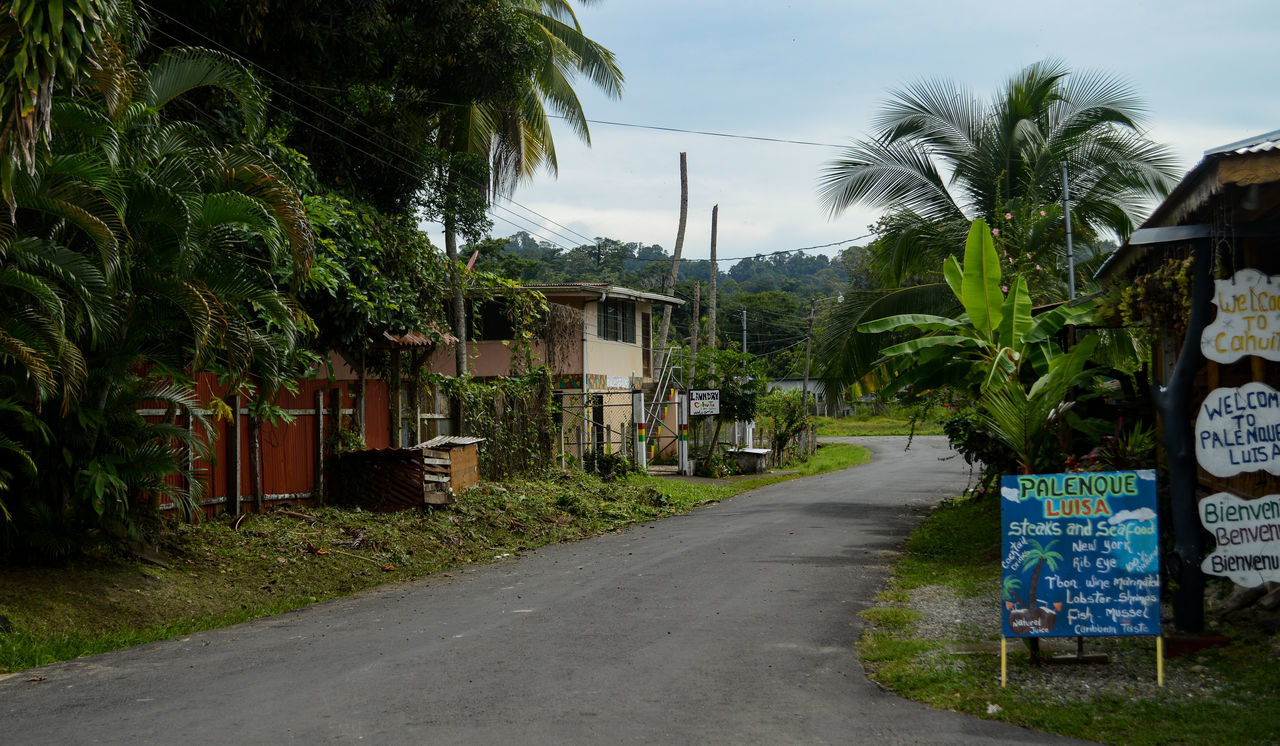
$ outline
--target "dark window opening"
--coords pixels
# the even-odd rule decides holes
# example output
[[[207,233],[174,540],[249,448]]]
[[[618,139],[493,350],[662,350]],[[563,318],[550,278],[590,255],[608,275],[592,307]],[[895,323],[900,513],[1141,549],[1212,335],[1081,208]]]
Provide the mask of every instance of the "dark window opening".
[[[636,340],[636,305],[633,301],[621,300],[605,300],[597,303],[597,336],[603,339],[634,344]]]

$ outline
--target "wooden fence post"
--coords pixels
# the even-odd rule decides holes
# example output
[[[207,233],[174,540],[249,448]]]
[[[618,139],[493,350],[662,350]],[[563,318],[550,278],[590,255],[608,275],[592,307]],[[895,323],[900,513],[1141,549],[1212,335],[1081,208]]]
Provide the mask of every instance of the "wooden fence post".
[[[194,473],[194,462],[195,458],[194,449],[194,420],[193,413],[189,407],[186,413],[185,429],[187,433],[188,439],[186,444],[184,458],[187,477],[187,482],[188,492],[190,495],[194,482],[198,479]],[[193,524],[196,519],[194,512],[190,519]],[[199,509],[198,503],[196,508]]]
[[[403,411],[400,400],[401,384],[401,350],[394,347],[390,350],[391,364],[390,381],[388,382],[389,432],[388,447],[397,448],[401,446],[402,428],[402,417]]]
[[[227,425],[228,452],[227,457],[227,510],[233,516],[238,517],[241,512],[240,497],[241,475],[241,452],[240,397],[236,394],[232,394],[225,398],[233,414]]]
[[[315,461],[313,487],[313,500],[318,505],[323,505],[325,500],[324,487],[324,430],[325,408],[325,391],[321,389],[315,392],[315,444],[314,449]]]

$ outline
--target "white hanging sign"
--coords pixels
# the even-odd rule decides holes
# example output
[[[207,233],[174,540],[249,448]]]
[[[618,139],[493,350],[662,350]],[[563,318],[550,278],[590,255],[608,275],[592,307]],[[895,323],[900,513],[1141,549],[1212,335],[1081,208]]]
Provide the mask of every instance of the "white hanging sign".
[[[1201,568],[1204,573],[1228,577],[1242,587],[1255,587],[1267,582],[1280,581],[1280,495],[1268,495],[1257,499],[1245,500],[1227,493],[1217,493],[1200,501],[1199,508],[1202,525],[1213,536],[1216,543],[1216,549],[1203,559]]]
[[[1237,271],[1231,279],[1215,280],[1215,294],[1212,301],[1218,308],[1216,318],[1204,331],[1201,338],[1201,349],[1206,358],[1221,363],[1232,363],[1248,355],[1254,355],[1271,360],[1280,361],[1280,276],[1268,276],[1257,270],[1251,268]]]
[[[720,390],[691,390],[689,396],[690,414],[695,416],[704,415],[718,415],[720,411]]]
[[[1198,464],[1215,476],[1226,478],[1245,472],[1264,471],[1280,475],[1280,392],[1265,383],[1252,382],[1237,388],[1225,387],[1212,390],[1201,405],[1195,424],[1196,456]]]

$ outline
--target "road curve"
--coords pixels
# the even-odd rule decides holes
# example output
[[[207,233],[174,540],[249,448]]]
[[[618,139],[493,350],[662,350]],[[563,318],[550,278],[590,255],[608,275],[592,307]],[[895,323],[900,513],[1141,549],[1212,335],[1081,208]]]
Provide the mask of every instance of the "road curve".
[[[963,488],[969,472],[938,437],[921,437],[904,453],[902,438],[857,439],[875,452],[874,462],[850,470],[766,487],[687,514],[583,542],[554,546],[429,580],[403,584],[250,623],[37,669],[0,682],[0,734],[22,743],[241,743],[324,742],[536,744],[591,743],[916,743],[1069,742],[1026,730],[935,710],[884,693],[865,678],[853,648],[863,624],[858,616],[883,582],[893,553],[930,504]]]

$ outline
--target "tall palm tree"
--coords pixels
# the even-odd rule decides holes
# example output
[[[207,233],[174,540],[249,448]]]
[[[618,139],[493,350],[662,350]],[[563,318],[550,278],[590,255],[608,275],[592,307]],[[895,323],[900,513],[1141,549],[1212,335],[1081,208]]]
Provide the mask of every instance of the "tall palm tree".
[[[473,102],[442,120],[440,143],[445,151],[483,156],[488,161],[490,174],[486,184],[472,184],[486,199],[511,195],[520,182],[530,179],[540,167],[555,175],[558,167],[547,107],[566,121],[577,136],[589,145],[590,137],[587,119],[573,86],[577,75],[583,75],[610,97],[620,97],[624,77],[611,51],[585,35],[569,0],[506,0],[526,22],[537,52],[527,83],[511,99]],[[457,374],[466,374],[465,309],[461,282],[453,282],[454,333],[457,338]],[[446,251],[452,265],[457,265],[457,217],[446,212],[443,217]],[[598,0],[583,0],[584,6]]]
[[[982,218],[991,225],[1007,258],[1030,267],[1055,267],[1065,255],[1065,232],[1058,206],[1062,193],[1061,162],[1067,163],[1074,233],[1086,240],[1111,233],[1123,238],[1132,230],[1150,199],[1164,196],[1176,176],[1171,151],[1147,139],[1141,127],[1141,104],[1129,84],[1101,73],[1071,73],[1061,61],[1049,60],[1033,64],[1011,77],[988,103],[951,81],[925,80],[895,92],[874,121],[873,138],[855,143],[827,165],[820,177],[820,199],[834,217],[857,203],[884,210],[870,258],[882,290],[850,294],[849,302],[840,304],[816,341],[817,357],[825,363],[827,388],[852,384],[870,371],[887,339],[855,332],[859,324],[909,309],[950,313],[947,291],[938,271],[946,257],[963,244],[972,219]],[[1062,292],[1045,269],[1041,283],[1030,283],[1044,301]]]
[[[820,178],[820,197],[833,216],[858,203],[885,209],[876,249],[884,280],[898,285],[915,270],[936,268],[952,246],[960,245],[972,219],[983,218],[996,227],[1012,203],[1054,204],[1061,199],[1061,162],[1067,162],[1073,215],[1080,229],[1128,235],[1148,199],[1163,197],[1176,175],[1171,151],[1147,139],[1141,128],[1142,105],[1129,84],[1099,73],[1071,73],[1061,61],[1051,60],[1034,63],[1010,78],[992,100],[986,104],[955,83],[944,80],[923,80],[894,93],[875,120],[874,138],[854,144],[826,166]]]

